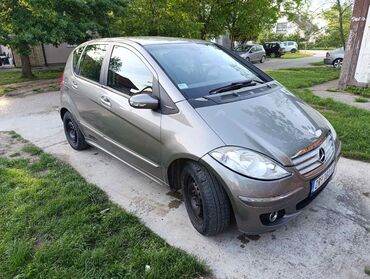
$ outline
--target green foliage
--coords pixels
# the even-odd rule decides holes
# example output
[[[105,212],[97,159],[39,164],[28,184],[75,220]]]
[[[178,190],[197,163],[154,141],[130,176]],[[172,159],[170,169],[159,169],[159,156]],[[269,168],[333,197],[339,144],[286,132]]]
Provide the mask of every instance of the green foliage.
[[[49,0],[2,0],[0,3],[0,43],[9,45],[16,50],[22,55],[30,55],[31,47],[41,43],[57,45],[64,42],[73,44],[82,42],[98,34],[102,36],[109,36],[110,32],[110,26],[113,21],[114,16],[121,16],[126,0],[99,0],[91,1]]]
[[[307,87],[327,81],[337,79],[340,73],[338,69],[323,67],[312,67],[314,68],[290,69],[268,71],[269,74],[275,78],[293,92],[297,96],[321,112],[333,125],[342,143],[342,154],[346,157],[368,161],[370,162],[370,113],[369,111],[338,102],[332,99],[325,99],[314,95]]]
[[[179,249],[170,246],[146,227],[134,216],[124,211],[110,201],[104,192],[93,185],[87,183],[76,171],[47,154],[41,153],[31,160],[0,158],[0,278],[197,278],[207,273],[204,264]],[[146,265],[150,266],[149,270],[144,269]]]
[[[242,0],[234,0],[225,5],[226,19],[226,30],[230,35],[231,41],[237,40],[242,42],[250,40],[256,40],[261,32],[265,30],[270,30],[277,20],[281,15],[282,8],[287,13],[290,11],[295,10],[299,7],[302,1],[300,0],[271,1],[267,0],[250,0],[246,1]]]
[[[322,13],[323,17],[327,25],[327,29],[324,34],[320,35],[316,40],[315,47],[326,48],[336,48],[343,47],[348,37],[349,33],[352,14],[352,4],[350,1],[346,0],[343,1],[337,0],[335,4],[327,10]]]
[[[192,13],[194,8],[189,1],[177,0],[132,0],[129,4],[127,10],[127,14],[130,15],[123,20],[123,25],[124,35],[145,36],[161,36],[184,37],[189,37],[200,38],[201,24],[197,22],[196,15]]]

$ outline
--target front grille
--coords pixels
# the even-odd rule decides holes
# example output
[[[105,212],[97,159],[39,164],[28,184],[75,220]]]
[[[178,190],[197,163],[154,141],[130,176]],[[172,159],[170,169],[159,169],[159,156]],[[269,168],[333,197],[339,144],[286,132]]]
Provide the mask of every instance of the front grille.
[[[333,139],[330,133],[325,140],[321,144],[315,148],[301,155],[296,156],[292,158],[293,164],[296,169],[300,172],[300,174],[308,176],[314,171],[322,166],[326,162],[331,161],[333,157],[335,152],[335,148]],[[325,153],[325,159],[320,161],[320,151],[321,147]]]

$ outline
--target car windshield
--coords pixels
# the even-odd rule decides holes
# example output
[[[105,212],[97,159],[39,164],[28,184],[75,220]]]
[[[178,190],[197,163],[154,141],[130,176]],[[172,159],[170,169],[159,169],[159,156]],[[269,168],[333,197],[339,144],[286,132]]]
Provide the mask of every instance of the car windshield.
[[[209,95],[209,92],[218,88],[237,82],[252,80],[262,81],[258,76],[245,66],[217,46],[211,43],[176,43],[174,44],[161,44],[144,46],[148,51],[156,60],[186,98],[193,99]]]

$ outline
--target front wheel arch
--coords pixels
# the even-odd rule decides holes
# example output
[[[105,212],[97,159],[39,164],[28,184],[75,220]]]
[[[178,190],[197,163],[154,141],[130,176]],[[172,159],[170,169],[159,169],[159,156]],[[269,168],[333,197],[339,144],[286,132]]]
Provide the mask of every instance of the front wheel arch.
[[[69,112],[68,109],[67,109],[63,107],[60,109],[60,114],[62,121],[66,112]]]

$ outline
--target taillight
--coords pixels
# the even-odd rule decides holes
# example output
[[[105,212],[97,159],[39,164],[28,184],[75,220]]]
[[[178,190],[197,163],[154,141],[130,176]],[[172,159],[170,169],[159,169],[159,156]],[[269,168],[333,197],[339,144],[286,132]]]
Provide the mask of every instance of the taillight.
[[[62,75],[60,79],[60,91],[62,94],[62,89],[64,82],[64,73],[62,73]]]
[[[330,58],[330,53],[328,51],[326,54],[326,58]]]

